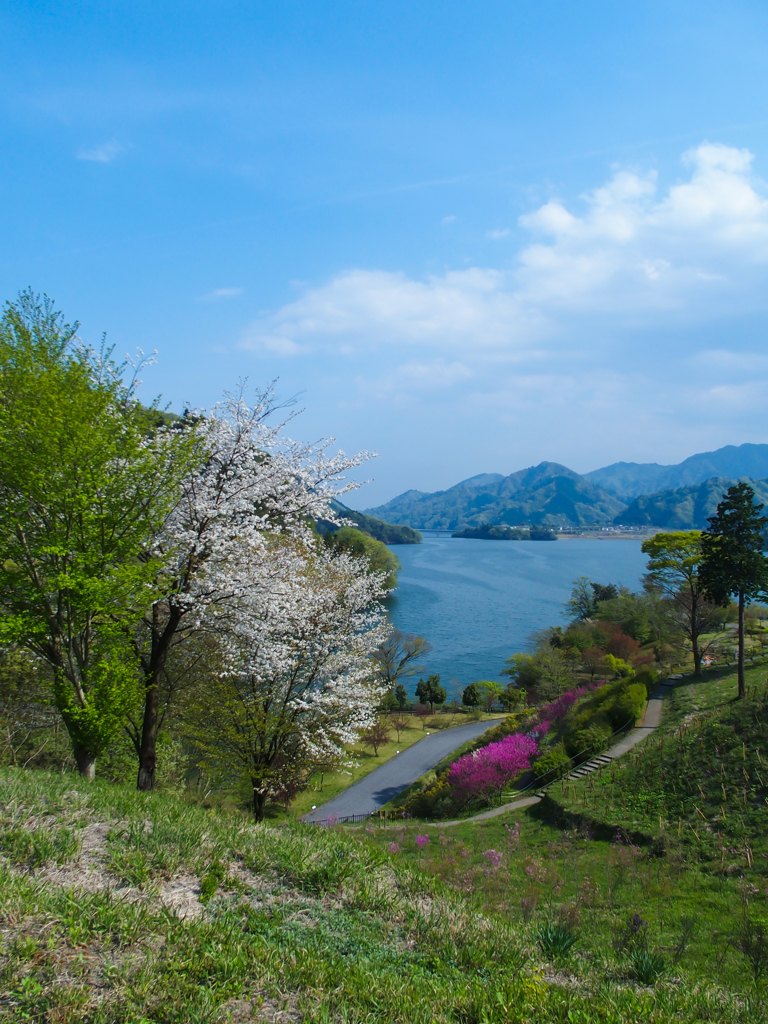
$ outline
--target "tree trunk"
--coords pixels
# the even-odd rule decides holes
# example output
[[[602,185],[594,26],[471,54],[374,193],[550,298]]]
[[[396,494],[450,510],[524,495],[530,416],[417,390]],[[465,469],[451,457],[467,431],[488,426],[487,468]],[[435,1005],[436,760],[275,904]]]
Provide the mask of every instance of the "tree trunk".
[[[73,750],[74,755],[80,776],[89,781],[93,781],[95,777],[95,769],[96,757],[80,745],[74,745]]]
[[[264,814],[267,797],[265,792],[257,788],[255,780],[252,780],[253,784],[253,807],[254,817],[256,822],[262,822],[264,818]]]
[[[142,726],[142,731],[139,755],[139,765],[137,781],[137,789],[143,791],[150,791],[154,789],[156,769],[156,749],[158,730],[159,712],[159,687],[156,682],[147,688]]]
[[[160,683],[167,656],[177,630],[182,620],[183,612],[177,607],[171,607],[165,626],[160,630],[158,623],[159,612],[157,606],[153,610],[153,631],[147,688],[145,698],[141,736],[138,750],[139,764],[137,783],[137,790],[150,791],[154,789],[157,760],[156,750],[160,721]]]
[[[694,663],[694,677],[701,677],[701,669],[702,657],[697,638],[694,638],[692,642],[692,651]]]
[[[694,665],[694,677],[701,677],[701,665],[702,657],[699,642],[699,622],[697,614],[697,597],[692,591],[690,597],[691,603],[690,626],[690,632]]]
[[[744,674],[744,593],[740,591],[738,597],[738,668],[737,672],[738,678],[738,696],[744,700],[746,696]]]

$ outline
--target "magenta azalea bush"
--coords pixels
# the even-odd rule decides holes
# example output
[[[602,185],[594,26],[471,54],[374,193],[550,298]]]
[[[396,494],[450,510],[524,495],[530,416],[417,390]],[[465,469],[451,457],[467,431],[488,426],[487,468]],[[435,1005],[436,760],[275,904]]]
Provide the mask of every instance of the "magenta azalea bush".
[[[531,762],[538,752],[538,744],[533,736],[513,734],[460,758],[449,767],[448,783],[455,789],[467,797],[478,797],[487,798],[496,793],[524,771],[530,768]]]
[[[589,692],[586,686],[579,686],[573,690],[570,690],[566,693],[561,693],[559,697],[541,711],[542,718],[557,722],[566,716],[577,700]]]
[[[539,709],[538,715],[539,731],[542,731],[540,726],[546,724],[549,728],[553,722],[560,722],[570,711],[578,700],[582,697],[605,685],[605,681],[598,683],[591,683],[585,686],[578,687],[564,693],[555,701]]]

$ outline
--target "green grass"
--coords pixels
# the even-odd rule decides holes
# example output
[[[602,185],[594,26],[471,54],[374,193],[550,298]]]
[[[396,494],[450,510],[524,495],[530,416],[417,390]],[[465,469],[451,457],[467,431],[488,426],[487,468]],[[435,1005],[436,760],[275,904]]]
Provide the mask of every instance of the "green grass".
[[[669,692],[660,730],[609,768],[577,783],[563,781],[550,789],[550,798],[570,813],[594,816],[614,827],[630,831],[638,829],[651,836],[657,845],[685,846],[687,855],[723,866],[734,858],[732,848],[737,848],[749,871],[756,856],[768,858],[768,694],[764,667],[747,672],[748,700],[737,700],[733,677],[711,678],[699,683],[691,679]]]
[[[501,823],[445,838],[463,871],[462,841],[475,861],[473,887],[462,890],[447,867],[434,863],[438,840],[417,847],[414,827],[407,824],[398,853],[386,848],[398,840],[390,830],[348,832],[291,825],[252,825],[245,816],[188,805],[177,799],[38,771],[0,771],[0,1020],[62,1022],[69,1024],[157,1024],[280,1019],[306,1021],[496,1024],[513,1021],[549,1022],[694,1021],[755,1022],[767,1018],[733,956],[719,971],[728,987],[719,987],[706,949],[669,969],[651,987],[637,979],[628,948],[616,948],[610,931],[597,927],[607,893],[617,923],[624,921],[615,883],[592,901],[583,868],[605,856],[600,844],[556,833],[544,820],[526,822],[524,839],[511,839]],[[554,959],[540,944],[542,924],[562,921],[579,936],[571,951]],[[514,878],[482,853],[504,840],[518,862]],[[655,861],[632,862],[628,870],[639,894],[654,884]],[[668,915],[661,930],[654,919],[652,953],[658,944],[669,961],[677,927]],[[584,896],[581,921],[569,908],[573,900],[554,890],[558,872]],[[34,862],[20,855],[19,831],[41,838]],[[534,881],[540,894],[533,914],[516,909]],[[710,970],[699,970],[700,954]]]
[[[360,837],[363,841],[385,850],[394,842],[394,858],[423,869],[458,892],[481,913],[492,913],[513,926],[537,931],[540,951],[551,950],[552,969],[580,975],[587,960],[616,983],[622,978],[660,989],[705,978],[750,1002],[751,1012],[759,1019],[763,985],[768,979],[768,792],[768,778],[768,706],[764,667],[747,673],[748,701],[734,701],[735,678],[718,672],[702,682],[687,681],[670,692],[662,729],[613,767],[579,782],[558,784],[540,805],[481,822],[467,822],[448,828],[410,821]]]

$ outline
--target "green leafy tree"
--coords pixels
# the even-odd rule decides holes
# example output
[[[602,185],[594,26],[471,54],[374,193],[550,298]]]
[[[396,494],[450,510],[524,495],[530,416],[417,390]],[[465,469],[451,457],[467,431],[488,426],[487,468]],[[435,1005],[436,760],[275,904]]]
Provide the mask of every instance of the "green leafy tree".
[[[744,677],[744,612],[746,603],[768,589],[768,561],[764,553],[764,533],[768,518],[761,514],[764,505],[756,504],[754,490],[747,484],[742,482],[728,488],[713,517],[708,518],[709,527],[701,536],[702,557],[699,569],[700,584],[707,597],[717,605],[726,606],[736,596],[738,604],[738,644],[737,667],[739,697],[746,698]]]
[[[393,691],[388,691],[382,699],[379,706],[382,711],[391,712],[399,710],[399,703],[396,696]]]
[[[661,592],[670,603],[676,623],[690,645],[694,663],[694,675],[700,676],[702,658],[711,644],[702,644],[702,637],[716,629],[718,615],[711,602],[706,599],[699,573],[702,557],[702,531],[679,531],[668,533],[659,533],[643,542],[641,551],[649,557],[646,581]]]
[[[541,678],[541,666],[535,655],[516,653],[507,660],[500,674],[509,676],[513,684],[529,692],[534,691]]]
[[[573,620],[584,620],[590,618],[594,607],[594,597],[589,578],[582,576],[573,581],[571,596],[565,606],[566,612]]]
[[[437,674],[432,674],[425,680],[420,678],[415,691],[416,695],[423,704],[429,704],[431,710],[434,710],[434,704],[443,704],[447,697],[446,691],[440,683],[440,676]]]
[[[54,700],[68,731],[80,774],[93,778],[95,763],[142,698],[143,678],[123,622],[152,601],[157,560],[148,553],[148,544],[175,498],[178,475],[164,436],[146,437],[146,421],[134,397],[136,378],[125,379],[125,368],[112,362],[109,350],[95,353],[77,340],[77,324],[67,325],[49,300],[25,291],[15,303],[6,305],[0,324],[0,547],[4,556],[0,567],[1,639],[27,649],[52,667]]]
[[[521,688],[529,694],[529,699],[534,698],[545,701],[554,699],[574,684],[574,676],[566,654],[560,649],[551,647],[547,642],[543,642],[538,650],[532,655],[518,653],[508,659],[501,674],[508,676],[516,687]]]
[[[591,618],[595,614],[598,604],[603,601],[611,600],[619,596],[619,592],[614,584],[604,585],[590,581],[588,577],[582,576],[573,581],[570,599],[565,604],[566,613],[574,620],[581,621]]]
[[[497,701],[505,688],[500,683],[490,680],[479,680],[476,684],[480,694],[482,704],[489,712]]]
[[[392,692],[396,698],[399,709],[402,710],[406,708],[408,703],[408,696],[406,688],[402,683],[397,683]]]
[[[498,699],[507,712],[511,712],[525,705],[527,699],[525,691],[521,690],[511,683],[498,694]]]
[[[335,550],[348,552],[358,557],[362,557],[368,560],[372,572],[383,572],[387,574],[385,585],[388,590],[397,586],[397,572],[400,567],[399,560],[395,554],[387,548],[385,544],[375,539],[367,533],[350,526],[345,526],[334,532],[330,532],[325,535],[324,541],[327,546]]]
[[[463,690],[462,697],[462,704],[466,707],[474,708],[479,707],[482,702],[482,698],[478,687],[476,683],[471,683]]]

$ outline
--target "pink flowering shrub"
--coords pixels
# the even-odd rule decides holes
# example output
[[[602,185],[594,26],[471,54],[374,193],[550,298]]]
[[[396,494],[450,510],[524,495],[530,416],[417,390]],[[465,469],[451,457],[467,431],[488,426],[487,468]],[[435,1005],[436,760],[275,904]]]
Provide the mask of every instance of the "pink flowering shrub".
[[[553,722],[558,722],[566,716],[580,698],[595,690],[605,682],[600,683],[591,683],[585,686],[577,687],[564,693],[555,701],[541,708],[538,715],[539,722],[538,731],[542,731],[540,726],[547,722],[550,727]]]
[[[538,745],[534,737],[521,734],[513,734],[460,758],[450,766],[448,777],[449,785],[467,797],[478,797],[487,798],[492,794],[501,791],[504,786],[530,767],[531,760],[538,752]]]
[[[553,721],[559,721],[568,713],[579,698],[585,695],[590,691],[585,687],[578,687],[561,695],[557,700],[541,709],[540,714],[541,720]]]

